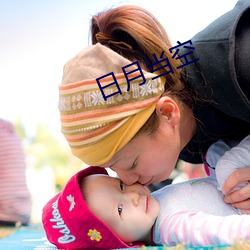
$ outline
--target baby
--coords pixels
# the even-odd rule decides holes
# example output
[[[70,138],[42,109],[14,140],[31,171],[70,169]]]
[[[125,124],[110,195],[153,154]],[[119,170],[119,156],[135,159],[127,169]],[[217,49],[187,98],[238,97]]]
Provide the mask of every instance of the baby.
[[[241,166],[246,166],[245,161],[249,163],[250,153],[250,135],[235,147],[229,150],[229,146],[220,140],[209,149],[207,156],[208,163],[213,166],[216,162],[216,180],[214,169],[210,168],[210,177],[196,179],[181,183],[167,186],[151,194],[149,190],[140,184],[134,184],[130,186],[124,185],[119,178],[109,177],[105,169],[97,167],[89,167],[77,173],[68,181],[63,190],[47,203],[43,211],[43,224],[49,241],[61,249],[102,249],[131,248],[143,245],[174,245],[181,243],[191,246],[201,246],[225,244],[232,244],[237,239],[245,240],[250,238],[250,215],[241,215],[239,211],[223,201],[224,196],[219,189],[223,188],[223,181],[228,176],[224,175],[226,167],[228,175]],[[220,172],[221,165],[224,170]],[[221,157],[224,151],[228,151]]]

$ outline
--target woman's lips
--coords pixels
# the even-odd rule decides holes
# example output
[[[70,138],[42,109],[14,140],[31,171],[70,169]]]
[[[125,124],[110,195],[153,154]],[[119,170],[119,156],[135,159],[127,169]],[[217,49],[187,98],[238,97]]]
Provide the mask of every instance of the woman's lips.
[[[149,181],[143,184],[145,186],[147,186],[151,184],[153,179],[153,176]]]

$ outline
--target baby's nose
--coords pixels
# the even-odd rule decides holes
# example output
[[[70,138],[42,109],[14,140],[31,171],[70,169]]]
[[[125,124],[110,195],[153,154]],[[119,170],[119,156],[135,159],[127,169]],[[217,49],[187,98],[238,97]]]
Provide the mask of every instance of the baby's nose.
[[[138,206],[139,204],[139,200],[140,196],[137,192],[131,191],[132,192],[128,192],[126,193],[127,197],[131,203],[135,206]]]

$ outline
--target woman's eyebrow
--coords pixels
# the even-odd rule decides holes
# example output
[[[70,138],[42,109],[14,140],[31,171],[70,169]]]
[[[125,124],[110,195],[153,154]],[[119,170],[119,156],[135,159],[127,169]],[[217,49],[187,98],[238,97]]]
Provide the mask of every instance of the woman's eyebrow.
[[[113,166],[117,164],[117,163],[127,157],[124,157],[126,156],[122,157],[121,159],[117,160],[108,167],[109,168],[114,171],[112,168]]]

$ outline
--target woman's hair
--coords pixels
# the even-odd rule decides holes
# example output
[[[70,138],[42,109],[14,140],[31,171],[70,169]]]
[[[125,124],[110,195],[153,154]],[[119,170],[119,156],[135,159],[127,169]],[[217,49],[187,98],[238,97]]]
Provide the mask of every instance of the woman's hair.
[[[190,105],[192,96],[187,88],[181,79],[181,70],[176,68],[181,65],[181,60],[172,59],[169,50],[172,46],[165,30],[156,18],[148,11],[140,7],[127,5],[101,12],[91,18],[91,35],[93,44],[100,43],[106,46],[133,62],[138,61],[141,68],[149,72],[155,69],[162,68],[157,71],[158,75],[169,71],[169,67],[161,67],[166,65],[166,61],[160,62],[152,67],[146,67],[152,63],[147,60],[148,59],[155,63],[154,53],[159,61],[168,58],[172,67],[174,73],[169,73],[163,76],[165,79],[165,93],[174,97],[179,101],[189,106]],[[155,111],[138,133],[143,133],[152,134],[158,129],[158,119]],[[164,53],[163,58],[159,58],[163,51]]]

